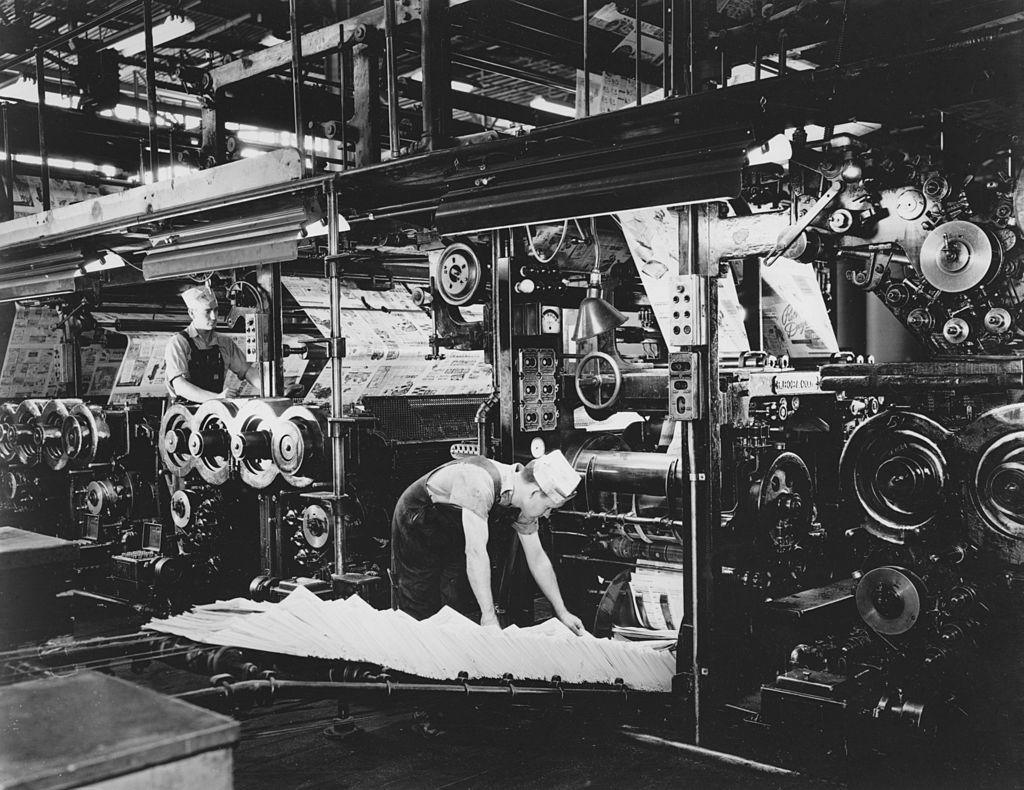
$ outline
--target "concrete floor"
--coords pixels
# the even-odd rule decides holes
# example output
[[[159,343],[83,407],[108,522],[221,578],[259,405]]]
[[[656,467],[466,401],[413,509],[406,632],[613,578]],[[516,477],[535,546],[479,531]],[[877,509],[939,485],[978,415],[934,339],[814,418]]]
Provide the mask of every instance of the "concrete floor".
[[[1010,613],[992,623],[987,635],[986,658],[972,673],[977,690],[968,704],[972,723],[951,730],[942,741],[923,743],[889,741],[856,744],[851,752],[801,731],[786,736],[725,716],[705,738],[708,746],[801,772],[795,777],[781,777],[694,757],[671,747],[636,742],[627,733],[643,732],[673,740],[684,739],[684,726],[660,713],[641,716],[626,712],[598,714],[584,710],[539,712],[505,705],[487,710],[464,706],[433,715],[431,721],[444,731],[439,737],[426,737],[416,731],[413,708],[401,705],[351,709],[357,732],[344,740],[324,734],[338,713],[335,702],[286,703],[234,713],[242,723],[242,738],[235,754],[235,785],[238,790],[303,790],[315,788],[580,788],[584,787],[815,788],[967,788],[983,790],[1024,787],[1024,666],[1024,631]],[[155,662],[138,671],[118,666],[114,673],[169,695],[205,686],[205,679]],[[89,634],[135,631],[138,623],[126,622],[120,627],[94,623]]]

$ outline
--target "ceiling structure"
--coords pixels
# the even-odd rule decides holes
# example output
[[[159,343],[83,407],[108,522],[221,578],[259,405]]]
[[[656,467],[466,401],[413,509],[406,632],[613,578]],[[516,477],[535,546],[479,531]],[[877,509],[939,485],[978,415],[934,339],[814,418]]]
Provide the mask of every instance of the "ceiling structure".
[[[639,72],[643,94],[659,90],[672,76],[657,56],[667,15],[676,7],[675,33],[686,36],[691,8],[701,12],[695,31],[693,87],[698,91],[752,78],[756,61],[762,80],[778,74],[781,56],[786,71],[825,68],[942,44],[994,25],[1021,24],[1019,0],[950,0],[891,3],[878,0],[791,0],[769,3],[758,0],[600,2],[596,0],[452,0],[450,14],[450,54],[454,134],[494,130],[504,133],[556,123],[575,113],[577,69],[632,79]],[[31,171],[39,150],[35,113],[35,61],[29,50],[46,45],[43,62],[48,103],[45,122],[47,154],[59,160],[85,160],[97,166],[91,173],[79,167],[79,178],[124,185],[140,179],[140,142],[146,139],[145,56],[124,43],[143,29],[143,3],[89,0],[1,0],[0,5],[0,94],[20,99],[8,110],[11,142],[21,172]],[[155,26],[170,17],[186,19],[190,31],[155,46],[155,82],[160,148],[166,165],[198,168],[202,77],[209,69],[250,56],[289,38],[289,4],[280,0],[153,0],[152,11]],[[234,157],[285,145],[293,128],[291,71],[287,66],[236,86],[220,110],[227,123]],[[420,26],[417,17],[403,22],[415,0],[399,0],[396,48],[402,146],[414,144],[422,131],[418,118],[421,93]],[[325,56],[317,55],[303,61],[303,116],[314,134],[341,115],[337,81]],[[381,0],[299,0],[297,25],[304,34],[350,18],[383,16]],[[637,8],[645,28],[644,49],[653,48],[637,67],[630,32]],[[974,122],[1000,123],[998,108],[981,106],[971,111]],[[116,90],[99,78],[103,68],[117,70]],[[76,36],[69,35],[76,27],[102,18],[104,23]],[[686,74],[676,80],[674,93],[691,92]],[[317,169],[337,169],[337,164],[321,158]],[[103,110],[83,109],[98,99]],[[325,138],[314,150],[329,152]],[[584,36],[584,10],[591,20]]]

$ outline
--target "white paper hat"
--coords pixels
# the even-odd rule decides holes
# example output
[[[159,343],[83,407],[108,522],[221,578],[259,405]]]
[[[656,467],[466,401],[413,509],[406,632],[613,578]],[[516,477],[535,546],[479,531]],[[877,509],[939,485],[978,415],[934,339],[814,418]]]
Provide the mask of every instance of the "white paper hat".
[[[542,491],[553,499],[567,499],[572,495],[582,479],[560,450],[555,450],[534,461],[532,467],[535,479]]]
[[[218,305],[218,301],[216,296],[212,290],[207,286],[199,286],[188,289],[180,295],[190,311],[194,309],[203,310],[213,308],[215,309]]]

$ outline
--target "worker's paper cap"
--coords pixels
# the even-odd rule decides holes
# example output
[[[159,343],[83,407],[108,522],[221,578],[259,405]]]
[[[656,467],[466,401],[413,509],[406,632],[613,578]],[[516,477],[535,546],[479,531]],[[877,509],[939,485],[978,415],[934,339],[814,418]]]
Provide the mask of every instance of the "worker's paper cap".
[[[182,293],[182,298],[189,310],[196,309],[203,310],[218,307],[218,302],[217,297],[209,287],[205,286],[198,286],[189,289]]]
[[[555,450],[532,462],[532,469],[537,483],[543,492],[553,499],[568,499],[573,493],[582,479],[560,450]]]

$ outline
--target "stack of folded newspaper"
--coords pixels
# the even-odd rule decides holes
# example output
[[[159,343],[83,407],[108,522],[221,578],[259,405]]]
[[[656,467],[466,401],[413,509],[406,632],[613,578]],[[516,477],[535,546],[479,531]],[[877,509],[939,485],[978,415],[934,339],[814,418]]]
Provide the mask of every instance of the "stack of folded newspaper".
[[[280,603],[259,603],[239,598],[195,607],[191,612],[148,623],[146,629],[181,636],[203,644],[224,645],[279,654],[368,663],[434,680],[456,679],[463,672],[471,679],[499,679],[508,674],[518,680],[550,681],[556,675],[569,684],[614,684],[618,679],[631,689],[646,691],[670,691],[676,661],[673,652],[646,644],[574,635],[556,619],[526,629],[513,626],[503,629],[483,627],[447,607],[429,619],[418,621],[401,611],[378,611],[356,596],[341,600],[323,601],[301,586]]]

